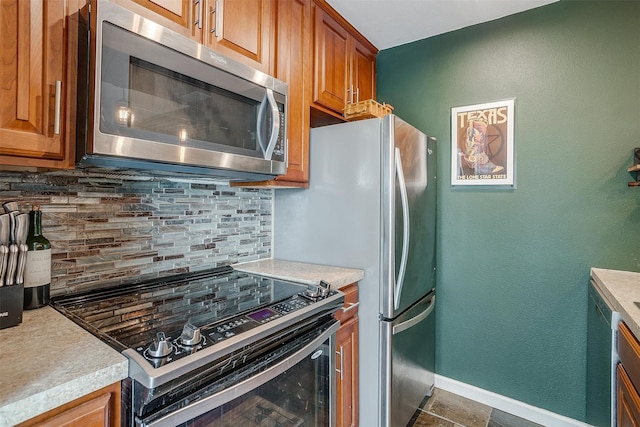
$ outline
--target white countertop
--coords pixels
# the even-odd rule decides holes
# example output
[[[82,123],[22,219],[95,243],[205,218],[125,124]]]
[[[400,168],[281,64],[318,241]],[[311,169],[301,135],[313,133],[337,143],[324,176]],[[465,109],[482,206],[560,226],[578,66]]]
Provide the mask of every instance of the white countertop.
[[[310,284],[317,284],[322,280],[330,284],[332,288],[337,289],[358,281],[364,277],[364,271],[359,269],[336,267],[274,259],[265,259],[263,260],[255,261],[233,265],[232,267],[237,270],[260,275],[267,276],[284,280],[295,281]]]
[[[640,338],[640,308],[634,302],[640,303],[640,273],[596,268],[591,268],[591,274],[597,288],[602,296],[613,310],[619,312],[623,320],[629,327],[636,337]]]
[[[128,374],[128,365],[126,357],[96,338],[51,307],[44,307],[39,309],[24,311],[22,324],[16,326],[0,330],[0,427],[11,426],[21,422],[126,378]]]

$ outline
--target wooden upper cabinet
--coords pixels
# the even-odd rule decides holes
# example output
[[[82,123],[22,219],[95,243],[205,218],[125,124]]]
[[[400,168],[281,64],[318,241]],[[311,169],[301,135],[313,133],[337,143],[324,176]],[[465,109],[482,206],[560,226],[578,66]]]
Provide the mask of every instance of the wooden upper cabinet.
[[[134,2],[167,19],[186,29],[190,29],[190,14],[191,0],[133,0]]]
[[[204,16],[203,35],[204,43],[213,49],[236,59],[266,73],[272,74],[273,68],[272,51],[275,11],[275,0],[209,0],[204,3]]]
[[[17,0],[1,0],[0,5],[0,55],[2,59],[0,66],[0,164],[9,165],[61,168],[73,167],[74,159],[65,136],[68,126],[65,112],[69,86],[65,75],[67,55],[65,31],[66,27],[67,1]]]
[[[309,135],[310,121],[309,106],[311,102],[311,64],[312,60],[311,45],[312,34],[311,9],[312,0],[277,0],[276,6],[277,10],[275,28],[275,48],[276,54],[274,76],[288,84],[288,138],[288,145],[287,170],[285,175],[278,176],[275,180],[259,182],[234,182],[232,186],[240,186],[280,188],[303,188],[308,187],[309,177]]]
[[[173,30],[189,37],[233,59],[269,74],[273,74],[273,50],[275,18],[276,9],[274,0],[115,0],[120,4]]]
[[[289,84],[288,117],[288,165],[286,174],[273,180],[256,183],[233,183],[234,186],[262,186],[275,188],[288,187],[309,187],[309,127],[344,121],[343,108],[351,99],[347,97],[353,92],[353,103],[358,95],[361,100],[375,98],[375,57],[377,50],[367,41],[323,0],[277,0],[275,55],[275,77]],[[351,87],[359,89],[351,91]]]
[[[311,67],[311,0],[278,0],[277,7],[277,34],[276,41],[277,51],[275,77],[288,83],[288,146],[287,171],[285,175],[277,177],[274,186],[297,187],[308,187],[309,175],[309,116]]]
[[[375,98],[375,65],[377,50],[342,18],[338,15],[322,0],[318,0],[314,9],[314,42],[313,103],[321,108],[336,115],[342,116],[346,104]]]
[[[315,7],[314,32],[314,102],[339,113],[343,109],[347,101],[347,92],[349,85],[349,51],[350,37],[347,31],[334,19],[320,8]]]
[[[365,44],[353,38],[353,53],[350,72],[353,86],[353,98],[348,101],[353,103],[370,99],[375,99],[376,93],[375,80],[376,54]]]

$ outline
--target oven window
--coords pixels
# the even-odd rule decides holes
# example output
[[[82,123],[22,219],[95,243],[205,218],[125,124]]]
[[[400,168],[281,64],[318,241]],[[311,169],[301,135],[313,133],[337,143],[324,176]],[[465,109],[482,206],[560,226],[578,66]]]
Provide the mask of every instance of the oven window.
[[[330,366],[330,344],[328,339],[310,355],[272,380],[216,409],[180,425],[180,427],[229,427],[233,426],[254,427],[327,427],[331,426],[331,399],[330,394],[332,373]]]

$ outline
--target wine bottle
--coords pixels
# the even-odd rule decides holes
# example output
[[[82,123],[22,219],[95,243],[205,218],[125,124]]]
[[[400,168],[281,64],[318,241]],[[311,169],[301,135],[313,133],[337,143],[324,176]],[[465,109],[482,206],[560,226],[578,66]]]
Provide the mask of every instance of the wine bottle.
[[[32,209],[29,213],[30,220],[29,229],[26,241],[28,249],[26,261],[24,280],[24,310],[33,309],[45,306],[49,303],[50,295],[51,269],[51,244],[42,234],[42,213],[38,205],[33,205]]]

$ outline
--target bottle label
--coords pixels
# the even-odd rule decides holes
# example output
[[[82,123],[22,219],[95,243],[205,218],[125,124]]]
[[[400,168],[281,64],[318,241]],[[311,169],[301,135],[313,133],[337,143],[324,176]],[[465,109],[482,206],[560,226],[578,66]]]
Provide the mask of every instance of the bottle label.
[[[29,251],[27,253],[24,278],[24,287],[26,288],[40,286],[50,284],[51,278],[51,249],[45,249],[47,250]]]

